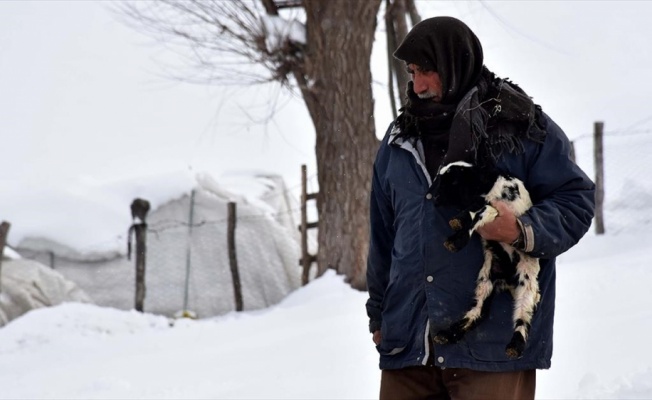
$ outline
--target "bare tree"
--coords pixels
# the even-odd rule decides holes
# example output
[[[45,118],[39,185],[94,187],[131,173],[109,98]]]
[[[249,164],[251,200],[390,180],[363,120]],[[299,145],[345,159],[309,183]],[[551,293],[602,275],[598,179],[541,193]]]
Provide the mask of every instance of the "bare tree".
[[[252,83],[274,81],[299,90],[315,127],[319,191],[317,202],[319,219],[318,254],[317,258],[319,275],[330,267],[345,275],[352,286],[359,289],[365,289],[366,258],[368,247],[368,198],[373,161],[378,144],[374,128],[370,60],[380,0],[353,1],[347,0],[234,0],[230,1],[208,0],[160,0],[156,2],[124,2],[120,7],[121,11],[135,27],[163,40],[168,45],[190,48],[197,75],[185,79],[206,83],[232,83],[236,74],[240,83],[245,79]],[[393,0],[402,4],[403,21],[410,7],[406,6],[412,0]],[[287,15],[293,12],[297,18],[290,20]]]

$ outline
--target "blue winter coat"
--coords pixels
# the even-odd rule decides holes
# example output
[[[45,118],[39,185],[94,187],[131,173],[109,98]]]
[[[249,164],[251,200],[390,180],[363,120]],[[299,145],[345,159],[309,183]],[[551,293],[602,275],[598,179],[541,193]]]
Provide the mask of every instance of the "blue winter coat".
[[[398,139],[392,125],[383,140],[375,161],[370,204],[371,236],[367,270],[369,297],[367,311],[370,318],[370,331],[381,329],[382,341],[378,347],[381,369],[394,369],[425,364],[432,350],[436,366],[466,368],[489,371],[503,371],[549,368],[551,364],[555,297],[555,258],[576,244],[589,228],[594,210],[594,184],[570,158],[570,144],[564,133],[549,117],[544,115],[547,135],[544,144],[526,140],[522,154],[503,154],[497,164],[499,170],[522,179],[535,204],[521,219],[527,238],[527,253],[540,258],[541,270],[539,277],[541,301],[534,316],[526,348],[522,358],[510,361],[505,354],[505,347],[513,334],[512,311],[513,302],[509,292],[495,293],[487,316],[457,344],[447,345],[428,344],[429,331],[435,333],[459,319],[471,307],[478,271],[483,262],[483,250],[477,233],[468,245],[457,253],[450,253],[442,244],[452,232],[447,223],[459,210],[435,207],[431,193],[434,186],[423,162],[422,147],[418,141]]]

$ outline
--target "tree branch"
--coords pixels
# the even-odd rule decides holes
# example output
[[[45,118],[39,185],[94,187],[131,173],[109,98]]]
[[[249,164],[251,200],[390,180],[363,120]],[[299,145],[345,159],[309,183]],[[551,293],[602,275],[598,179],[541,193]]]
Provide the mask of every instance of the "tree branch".
[[[192,81],[217,84],[252,84],[275,81],[289,87],[288,77],[292,75],[295,68],[301,69],[303,54],[303,43],[293,43],[289,37],[283,37],[282,33],[266,30],[264,14],[279,18],[277,2],[273,0],[232,0],[228,1],[212,0],[160,0],[156,2],[120,2],[116,11],[137,29],[146,34],[175,49],[187,59],[196,73]],[[279,38],[278,45],[273,48],[268,48],[269,40],[272,36]],[[175,79],[188,81],[187,73],[176,73]],[[290,2],[283,2],[284,7],[290,6]]]
[[[419,23],[422,19],[416,7],[414,0],[406,0],[406,3],[410,18],[413,26]]]

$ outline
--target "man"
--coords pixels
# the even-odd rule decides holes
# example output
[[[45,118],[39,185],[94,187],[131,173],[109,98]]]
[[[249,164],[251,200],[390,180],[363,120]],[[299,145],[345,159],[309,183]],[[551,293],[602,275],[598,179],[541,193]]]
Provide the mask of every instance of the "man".
[[[594,184],[570,158],[570,144],[562,130],[515,84],[498,78],[483,65],[483,51],[478,38],[464,23],[448,16],[423,20],[412,29],[393,56],[405,62],[412,79],[408,86],[408,102],[384,138],[375,161],[371,197],[371,236],[367,275],[369,294],[367,305],[371,332],[380,354],[381,382],[380,399],[471,398],[534,399],[536,369],[548,369],[551,364],[555,291],[555,258],[576,244],[589,228],[594,209]],[[486,316],[456,344],[436,345],[432,339],[435,334],[460,318],[471,306],[478,271],[484,260],[480,237],[476,234],[464,249],[453,254],[442,245],[452,231],[446,222],[460,210],[435,206],[438,168],[459,159],[522,179],[535,205],[518,219],[500,202],[494,204],[499,213],[498,218],[477,231],[484,239],[508,243],[540,259],[541,271],[538,277],[541,296],[522,358],[511,360],[504,352],[513,332],[512,313],[513,301],[508,291],[494,293]]]

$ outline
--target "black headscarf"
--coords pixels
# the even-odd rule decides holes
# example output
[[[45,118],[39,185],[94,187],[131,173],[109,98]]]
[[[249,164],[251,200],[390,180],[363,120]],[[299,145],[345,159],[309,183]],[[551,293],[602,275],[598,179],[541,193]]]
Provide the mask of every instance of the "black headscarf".
[[[414,26],[394,53],[394,57],[409,63],[413,63],[426,70],[438,72],[442,84],[442,104],[457,104],[462,98],[477,82],[481,75],[483,63],[483,52],[481,44],[476,35],[460,20],[450,17],[434,17],[422,21]]]

